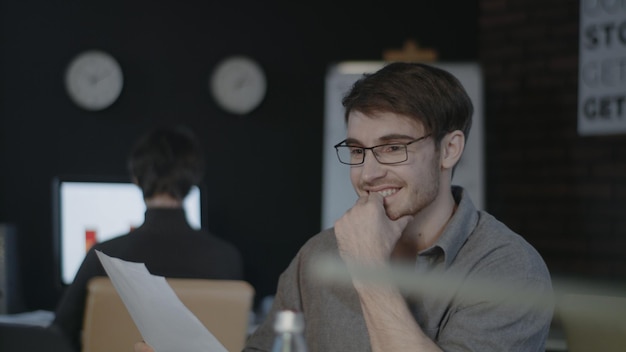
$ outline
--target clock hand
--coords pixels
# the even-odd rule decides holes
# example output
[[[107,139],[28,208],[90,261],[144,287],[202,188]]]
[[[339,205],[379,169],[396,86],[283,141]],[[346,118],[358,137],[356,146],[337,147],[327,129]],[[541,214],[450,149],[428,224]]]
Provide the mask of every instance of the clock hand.
[[[99,81],[98,76],[97,74],[92,74],[88,76],[88,81],[91,86],[93,86],[97,85],[98,81]]]
[[[90,75],[89,74],[88,80],[91,86],[95,86],[99,84],[99,82],[105,79],[112,74],[111,70],[107,70],[102,73],[103,74],[94,73]]]
[[[247,75],[243,75],[235,82],[234,87],[235,90],[238,90],[245,86],[247,81],[248,81],[248,77]]]

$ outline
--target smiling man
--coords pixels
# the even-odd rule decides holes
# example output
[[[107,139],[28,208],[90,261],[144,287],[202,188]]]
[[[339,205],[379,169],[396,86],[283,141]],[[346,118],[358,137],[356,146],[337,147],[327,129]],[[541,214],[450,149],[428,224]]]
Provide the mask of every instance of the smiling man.
[[[359,197],[355,204],[331,227],[312,237],[301,249],[280,277],[274,302],[267,319],[248,339],[245,351],[271,351],[274,336],[273,321],[277,311],[287,309],[301,310],[305,318],[305,338],[310,352],[417,351],[544,351],[553,309],[553,305],[511,304],[510,297],[476,294],[475,287],[485,279],[504,287],[515,287],[541,297],[552,296],[550,275],[542,258],[531,245],[488,213],[476,209],[467,192],[452,183],[453,171],[462,155],[471,125],[472,103],[459,81],[446,71],[419,63],[392,63],[356,82],[343,100],[347,125],[347,138],[335,146],[339,161],[349,167],[352,184]],[[461,280],[451,282],[445,290],[432,294],[409,295],[393,285],[378,285],[353,275],[351,285],[325,282],[311,273],[321,254],[330,254],[342,259],[351,270],[369,265],[386,268],[396,263],[411,263],[417,284],[430,285],[422,273],[443,276],[450,273]],[[146,351],[146,344],[139,344],[135,351]]]
[[[375,73],[366,75],[355,83],[343,100],[347,125],[347,138],[335,146],[340,162],[350,167],[351,183],[360,198],[331,228],[313,237],[305,244],[280,278],[274,305],[266,321],[248,340],[246,351],[270,351],[273,337],[272,322],[275,311],[283,309],[296,309],[304,312],[307,343],[310,351],[544,351],[552,313],[551,305],[540,310],[528,305],[508,305],[498,300],[463,295],[473,278],[488,278],[504,284],[509,282],[549,297],[552,293],[550,275],[544,262],[535,249],[522,238],[486,212],[477,210],[464,189],[452,185],[453,171],[462,155],[471,125],[473,110],[471,101],[459,81],[446,71],[428,65],[413,63],[390,63]],[[390,266],[392,262],[411,263],[417,272],[453,272],[463,278],[455,288],[435,296],[405,297],[399,289],[391,286],[376,286],[355,278],[352,285],[334,285],[322,283],[310,274],[318,253],[337,253],[349,265],[369,265]]]

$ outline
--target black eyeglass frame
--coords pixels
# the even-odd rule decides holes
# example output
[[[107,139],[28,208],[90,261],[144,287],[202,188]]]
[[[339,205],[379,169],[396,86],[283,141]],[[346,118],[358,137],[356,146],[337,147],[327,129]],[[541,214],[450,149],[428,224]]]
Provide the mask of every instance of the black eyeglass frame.
[[[347,141],[345,139],[333,146],[336,150],[337,157],[340,163],[347,165],[353,166],[358,165],[362,165],[365,160],[365,151],[370,150],[372,154],[378,163],[385,165],[390,165],[402,163],[408,160],[408,146],[414,143],[418,142],[427,138],[431,136],[431,132],[423,136],[405,143],[390,143],[382,144],[370,147],[356,147],[343,144]],[[379,160],[374,150],[375,149],[384,146],[404,146],[405,156],[404,160],[400,161],[392,162],[383,162]],[[347,163],[341,160],[339,153],[339,148],[355,148],[363,150],[363,156],[361,162],[357,163]]]

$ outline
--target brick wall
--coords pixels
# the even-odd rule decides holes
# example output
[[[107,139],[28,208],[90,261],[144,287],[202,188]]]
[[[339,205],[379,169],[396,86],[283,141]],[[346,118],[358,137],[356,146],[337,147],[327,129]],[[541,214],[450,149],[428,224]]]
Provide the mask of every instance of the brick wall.
[[[579,0],[479,0],[479,59],[484,70],[486,149],[486,203],[489,211],[527,239],[541,252],[553,274],[578,275],[591,278],[626,279],[626,134],[611,136],[578,136],[577,131],[578,48]]]

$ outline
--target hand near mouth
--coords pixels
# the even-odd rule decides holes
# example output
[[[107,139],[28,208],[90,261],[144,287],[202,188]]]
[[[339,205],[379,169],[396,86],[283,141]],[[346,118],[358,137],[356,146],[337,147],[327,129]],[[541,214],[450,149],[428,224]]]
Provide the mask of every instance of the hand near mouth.
[[[387,262],[392,251],[407,225],[412,220],[413,216],[404,216],[396,220],[392,220],[387,216],[384,206],[384,197],[377,192],[373,192],[359,198],[353,207],[346,212],[342,217],[335,222],[335,233],[337,238],[339,253],[346,262],[356,262],[362,264],[375,264]]]

